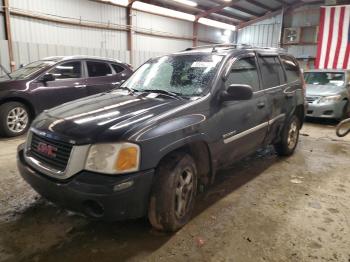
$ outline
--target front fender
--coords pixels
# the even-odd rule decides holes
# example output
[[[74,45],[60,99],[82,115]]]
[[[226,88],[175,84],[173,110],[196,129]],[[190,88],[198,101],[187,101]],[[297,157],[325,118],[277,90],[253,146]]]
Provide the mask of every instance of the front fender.
[[[175,150],[194,142],[202,142],[209,143],[209,138],[204,134],[206,116],[199,114],[193,114],[191,115],[183,116],[158,124],[147,129],[132,136],[135,142],[141,145],[141,168],[144,169],[155,168],[163,157]]]

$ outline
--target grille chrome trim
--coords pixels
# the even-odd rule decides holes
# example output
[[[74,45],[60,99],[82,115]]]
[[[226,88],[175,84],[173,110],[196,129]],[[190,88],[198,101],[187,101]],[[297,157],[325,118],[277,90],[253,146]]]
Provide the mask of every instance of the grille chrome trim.
[[[30,154],[30,148],[32,140],[33,134],[35,132],[37,136],[38,134],[36,131],[30,130],[27,138],[24,152],[24,156],[25,160],[31,167],[40,172],[48,176],[58,179],[63,180],[71,177],[77,173],[83,170],[85,165],[85,161],[90,147],[90,145],[85,145],[79,146],[73,145],[71,151],[65,170],[59,170],[44,163]]]

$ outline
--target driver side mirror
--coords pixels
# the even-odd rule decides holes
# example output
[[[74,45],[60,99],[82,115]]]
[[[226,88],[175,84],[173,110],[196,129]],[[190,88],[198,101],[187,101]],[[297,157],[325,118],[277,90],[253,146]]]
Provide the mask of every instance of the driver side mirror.
[[[46,74],[41,77],[41,81],[45,83],[51,81],[55,81],[55,76],[53,74],[47,73],[49,74]]]
[[[247,100],[251,99],[253,95],[253,91],[251,86],[249,85],[237,84],[233,84],[229,86],[228,86],[226,90],[221,93],[221,100],[224,101],[234,101]]]

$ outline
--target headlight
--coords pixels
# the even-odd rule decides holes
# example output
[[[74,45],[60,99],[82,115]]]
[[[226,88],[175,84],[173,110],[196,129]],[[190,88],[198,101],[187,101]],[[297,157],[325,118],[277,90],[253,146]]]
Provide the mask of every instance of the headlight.
[[[117,143],[113,144],[95,144],[90,147],[87,159],[85,165],[86,170],[109,174],[118,174],[137,171],[139,170],[140,154],[140,149],[138,145],[130,143]]]
[[[319,103],[331,103],[336,102],[340,100],[342,96],[340,95],[332,95],[334,96],[329,96],[321,97],[318,102]]]

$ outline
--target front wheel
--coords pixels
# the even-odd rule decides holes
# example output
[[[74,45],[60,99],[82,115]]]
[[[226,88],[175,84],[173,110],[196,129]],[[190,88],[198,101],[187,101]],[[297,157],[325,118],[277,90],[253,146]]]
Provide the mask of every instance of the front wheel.
[[[195,162],[191,156],[185,153],[177,152],[165,158],[160,164],[156,172],[156,176],[152,192],[151,194],[148,215],[149,220],[152,226],[158,230],[174,232],[184,226],[190,219],[194,205],[197,188],[197,170]]]
[[[293,115],[289,121],[286,124],[282,131],[281,137],[281,141],[278,143],[274,145],[276,151],[278,155],[283,156],[289,156],[293,154],[298,143],[299,137],[300,126],[300,122],[299,118],[295,115]]]
[[[29,126],[30,122],[29,116],[29,112],[26,106],[21,103],[17,102],[8,102],[0,106],[0,135],[8,137],[12,137],[17,136],[24,134],[27,130]]]

